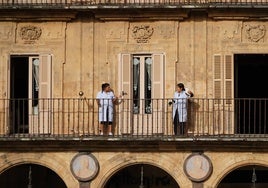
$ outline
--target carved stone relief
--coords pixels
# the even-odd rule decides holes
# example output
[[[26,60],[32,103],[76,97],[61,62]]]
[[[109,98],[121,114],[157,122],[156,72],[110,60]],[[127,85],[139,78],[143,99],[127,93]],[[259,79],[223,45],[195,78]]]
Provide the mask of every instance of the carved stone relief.
[[[265,25],[261,25],[245,24],[244,30],[245,28],[246,37],[248,40],[249,41],[254,42],[258,42],[262,39],[263,39],[266,33],[266,30]]]
[[[13,32],[13,28],[11,24],[4,25],[2,22],[0,29],[0,39],[1,41],[5,41],[10,40],[11,36],[14,36]]]
[[[237,22],[230,22],[226,21],[228,22],[223,22],[225,23],[221,25],[224,25],[224,27],[220,26],[219,30],[222,34],[224,40],[240,41],[241,39],[241,23]],[[225,26],[228,25],[228,27]]]
[[[20,38],[26,42],[24,43],[34,43],[37,39],[38,41],[42,33],[42,29],[39,27],[28,25],[30,26],[24,26],[20,28],[19,33]]]
[[[154,28],[150,27],[152,26],[146,25],[142,25],[138,26],[134,26],[132,30],[132,34],[133,38],[138,42],[136,43],[148,43],[150,39],[154,32]]]

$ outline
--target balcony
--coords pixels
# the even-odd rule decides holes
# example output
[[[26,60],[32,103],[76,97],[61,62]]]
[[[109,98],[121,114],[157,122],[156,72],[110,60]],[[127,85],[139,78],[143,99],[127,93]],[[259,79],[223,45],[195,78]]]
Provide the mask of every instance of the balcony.
[[[127,99],[123,99],[120,104],[114,106],[113,136],[103,136],[99,135],[99,130],[100,124],[98,119],[99,109],[95,99],[83,98],[71,98],[57,99],[13,99],[0,99],[0,139],[27,139],[31,140],[36,139],[77,139],[81,140],[95,138],[115,138],[122,139],[126,138],[145,139],[167,139],[171,138],[196,139],[213,139],[250,138],[259,139],[268,137],[267,121],[268,103],[267,99],[214,99],[192,98],[187,101],[188,109],[188,115],[186,127],[186,133],[182,135],[174,135],[172,115],[173,104],[172,99],[155,99],[134,101]]]
[[[207,8],[219,8],[223,7],[238,8],[261,8],[266,7],[267,9],[268,1],[266,0],[0,0],[0,9],[11,8],[21,8],[30,9],[34,8],[41,9],[49,8],[72,9],[79,9],[83,7],[91,9],[110,8],[200,8],[198,7]]]

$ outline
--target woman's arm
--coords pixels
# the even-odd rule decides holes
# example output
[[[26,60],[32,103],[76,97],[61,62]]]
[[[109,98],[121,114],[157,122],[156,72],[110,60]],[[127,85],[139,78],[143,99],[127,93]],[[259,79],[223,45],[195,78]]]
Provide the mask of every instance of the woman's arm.
[[[100,108],[101,106],[100,99],[96,99],[97,104]]]

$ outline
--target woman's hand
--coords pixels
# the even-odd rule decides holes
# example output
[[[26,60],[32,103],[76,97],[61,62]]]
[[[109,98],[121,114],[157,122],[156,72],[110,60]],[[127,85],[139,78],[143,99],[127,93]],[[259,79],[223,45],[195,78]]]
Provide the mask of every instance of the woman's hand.
[[[194,95],[192,91],[188,90],[187,93],[190,97],[193,97]]]
[[[122,95],[118,95],[120,96],[114,98],[113,102],[116,104],[120,104],[122,101]]]
[[[97,102],[98,107],[101,107],[101,104],[99,99],[96,100]]]

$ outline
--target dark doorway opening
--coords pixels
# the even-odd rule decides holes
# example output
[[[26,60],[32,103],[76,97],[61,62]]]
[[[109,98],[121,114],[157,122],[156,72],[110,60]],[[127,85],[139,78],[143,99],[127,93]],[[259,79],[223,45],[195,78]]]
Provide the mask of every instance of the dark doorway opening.
[[[10,61],[10,133],[28,133],[28,100],[29,80],[29,66],[28,57],[26,56],[11,56]]]
[[[20,165],[10,168],[12,169],[7,170],[0,174],[0,182],[1,188],[25,188],[30,187],[35,188],[67,188],[67,187],[61,178],[53,171],[45,167],[39,165],[33,164],[22,164],[24,165]]]
[[[223,178],[218,187],[219,188],[254,188],[252,187],[261,188],[267,188],[268,184],[268,167],[250,165],[248,166],[241,167],[231,172]]]
[[[151,188],[155,187],[162,188],[179,188],[179,186],[173,178],[167,173],[163,170],[157,167],[151,165],[141,164],[136,164],[138,165],[133,165],[125,168],[121,170],[111,177],[107,183],[104,187],[105,188],[129,188],[146,187]]]
[[[243,134],[267,134],[267,120],[268,104],[267,100],[268,96],[268,91],[265,87],[265,83],[268,79],[268,54],[234,54],[234,62],[235,70],[234,74],[235,80],[234,84],[235,86],[235,94],[236,102],[235,106],[236,112],[236,133]]]

